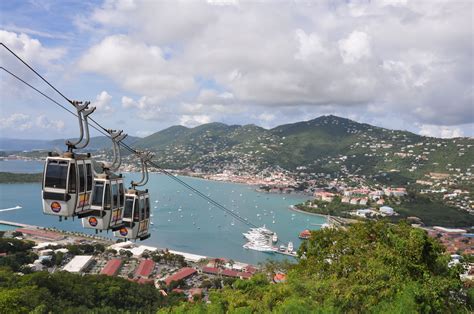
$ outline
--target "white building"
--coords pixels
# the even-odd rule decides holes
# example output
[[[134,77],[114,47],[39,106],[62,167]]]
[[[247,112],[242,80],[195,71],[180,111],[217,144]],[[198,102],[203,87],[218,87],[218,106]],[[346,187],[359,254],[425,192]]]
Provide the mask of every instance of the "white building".
[[[93,256],[85,255],[76,255],[70,262],[64,266],[63,270],[66,271],[74,273],[78,273],[83,271],[88,266],[89,266],[93,259]]]

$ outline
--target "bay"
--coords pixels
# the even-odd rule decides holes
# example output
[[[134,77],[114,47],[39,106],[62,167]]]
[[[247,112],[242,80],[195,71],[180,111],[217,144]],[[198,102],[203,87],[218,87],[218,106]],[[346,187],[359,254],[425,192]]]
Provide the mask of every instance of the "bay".
[[[225,257],[244,262],[255,264],[270,259],[279,259],[288,258],[278,254],[272,254],[247,250],[241,247],[246,242],[241,233],[248,231],[249,227],[214,206],[165,175],[152,173],[147,187],[151,195],[152,215],[151,238],[139,243],[202,255],[217,257]],[[257,192],[254,186],[232,183],[212,181],[187,177],[179,177],[184,181],[254,224],[259,226],[264,225],[277,233],[280,239],[278,245],[292,241],[296,249],[299,245],[298,233],[305,229],[319,229],[313,224],[323,224],[326,218],[293,211],[288,207],[309,198],[307,196],[280,194],[270,194]],[[5,220],[48,227],[54,227],[65,230],[95,233],[94,230],[83,229],[80,220],[70,220],[59,222],[57,217],[42,215],[41,200],[41,185],[37,183],[27,184],[0,184],[0,209],[22,206],[22,209],[0,212],[0,220]],[[128,185],[132,179],[139,179],[140,175],[135,173],[124,173]],[[103,232],[99,235],[112,237],[112,233]]]

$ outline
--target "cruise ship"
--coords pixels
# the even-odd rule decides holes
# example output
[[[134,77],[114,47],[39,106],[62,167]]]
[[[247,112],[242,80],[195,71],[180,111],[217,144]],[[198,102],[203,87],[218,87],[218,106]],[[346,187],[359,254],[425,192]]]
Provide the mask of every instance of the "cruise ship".
[[[279,249],[272,247],[272,243],[278,240],[277,234],[272,231],[268,229],[264,226],[256,228],[252,228],[247,232],[242,234],[249,242],[242,246],[246,249],[250,249],[258,251],[267,252],[274,252]]]

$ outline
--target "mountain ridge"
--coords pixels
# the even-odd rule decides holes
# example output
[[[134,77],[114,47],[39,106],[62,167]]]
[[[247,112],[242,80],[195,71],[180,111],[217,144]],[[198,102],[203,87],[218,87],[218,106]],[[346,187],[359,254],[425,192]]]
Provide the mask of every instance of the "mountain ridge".
[[[474,140],[469,138],[444,139],[424,136],[407,131],[393,130],[330,115],[304,121],[282,125],[269,129],[253,125],[229,125],[221,123],[210,123],[191,128],[174,126],[155,133],[136,142],[134,146],[141,149],[149,149],[156,152],[157,162],[164,167],[172,169],[187,169],[192,171],[216,173],[229,170],[235,173],[249,172],[254,173],[270,167],[279,167],[292,171],[302,167],[310,173],[328,173],[337,177],[340,173],[350,174],[375,175],[381,173],[398,171],[408,178],[420,178],[428,171],[444,171],[450,168],[460,168],[467,169],[470,165],[469,156],[473,156]]]

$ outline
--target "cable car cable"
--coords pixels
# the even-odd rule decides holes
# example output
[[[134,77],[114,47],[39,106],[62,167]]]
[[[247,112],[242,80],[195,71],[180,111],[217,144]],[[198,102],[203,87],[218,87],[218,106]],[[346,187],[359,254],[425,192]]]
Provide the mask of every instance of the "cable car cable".
[[[9,48],[2,42],[0,42],[1,47],[2,46],[9,52],[14,56],[26,66],[40,78],[54,90],[66,100],[71,104],[73,104],[72,100],[69,99],[51,84],[40,74],[31,66],[14,52]]]
[[[161,172],[200,196],[220,209],[224,211],[241,222],[249,226],[256,228],[257,226],[252,223],[247,219],[240,216],[198,190],[175,176],[152,161],[147,162],[161,171]],[[46,98],[62,108],[77,117],[77,114],[71,111],[52,98],[25,81],[2,66],[0,68],[15,78],[42,95]],[[74,103],[65,96],[28,64],[2,43],[0,45],[4,47],[38,76],[70,103]],[[106,128],[92,118],[88,119],[98,126],[90,125],[95,129],[105,136],[110,138]],[[139,156],[139,153],[125,143],[119,142],[120,145],[135,154]]]

